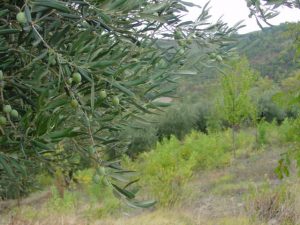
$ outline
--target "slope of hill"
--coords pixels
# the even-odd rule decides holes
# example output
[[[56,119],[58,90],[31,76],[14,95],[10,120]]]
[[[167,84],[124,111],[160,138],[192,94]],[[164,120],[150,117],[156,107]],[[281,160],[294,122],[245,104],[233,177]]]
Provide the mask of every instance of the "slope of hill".
[[[259,71],[263,76],[267,76],[277,81],[281,79],[290,75],[295,70],[299,69],[299,64],[295,60],[295,56],[296,50],[293,44],[294,42],[294,38],[289,25],[287,24],[280,24],[282,25],[266,28],[265,30],[249,33],[238,37],[238,45],[237,47],[241,55],[246,55],[250,62],[253,67]]]

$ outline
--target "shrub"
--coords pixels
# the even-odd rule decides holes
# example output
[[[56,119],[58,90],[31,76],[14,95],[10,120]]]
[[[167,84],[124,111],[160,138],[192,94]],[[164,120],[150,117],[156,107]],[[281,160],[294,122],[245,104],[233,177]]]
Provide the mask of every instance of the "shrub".
[[[168,138],[168,139],[173,135],[179,139],[182,140],[186,134],[188,134],[195,126],[197,119],[197,113],[194,108],[189,105],[181,104],[177,104],[172,107],[167,111],[158,119],[157,123],[157,127],[159,140],[163,140],[163,138]]]
[[[208,133],[208,122],[211,117],[211,115],[213,112],[212,106],[211,103],[203,101],[199,103],[198,102],[195,106],[194,105],[196,114],[195,129],[197,130],[206,133]],[[214,118],[213,121],[218,121],[217,118]],[[210,122],[212,122],[211,120]]]
[[[194,171],[198,170],[215,168],[224,166],[230,162],[230,154],[228,150],[230,147],[228,144],[229,136],[222,133],[218,133],[210,135],[194,131],[188,135],[181,141],[172,135],[170,139],[165,139],[160,143],[157,144],[156,148],[148,152],[145,152],[139,155],[135,161],[125,158],[123,162],[126,166],[141,172],[142,179],[140,183],[148,198],[153,198],[159,201],[159,205],[164,206],[170,206],[177,203],[181,199],[186,196],[185,188],[187,183],[191,178]]]
[[[268,123],[264,121],[261,121],[261,122],[257,124],[257,145],[258,143],[259,147],[261,147],[266,144],[267,144],[267,129]]]
[[[157,133],[157,129],[151,124],[137,124],[137,123],[132,126],[128,127],[127,127],[121,135],[125,141],[128,141],[127,150],[127,154],[132,157],[136,156],[140,153],[149,150],[154,147],[156,143],[158,140]]]
[[[287,116],[285,110],[277,105],[273,100],[273,98],[277,92],[272,90],[270,91],[266,91],[260,98],[258,102],[258,115],[259,115],[261,119],[265,119],[266,121],[271,122],[274,120],[275,120],[278,122],[282,122],[285,118]]]
[[[141,172],[142,182],[140,183],[144,186],[144,190],[149,194],[149,197],[154,198],[158,200],[160,205],[165,206],[169,206],[175,203],[182,198],[184,185],[185,185],[192,175],[192,169],[193,165],[184,158],[181,154],[181,143],[173,135],[170,140],[164,139],[162,143],[158,143],[156,149],[146,153],[141,154],[138,159],[135,163],[137,170]]]
[[[296,118],[298,119],[290,119],[288,118],[284,120],[280,127],[280,133],[282,137],[283,141],[288,142],[299,142],[300,140],[300,117]]]
[[[210,169],[224,166],[224,165],[229,163],[230,159],[230,155],[227,150],[228,150],[228,146],[224,143],[228,141],[223,141],[221,135],[217,134],[206,135],[202,133],[193,132],[185,138],[185,144],[182,146],[183,152],[191,151],[190,161],[192,161],[194,166],[193,168],[194,170],[203,169]]]

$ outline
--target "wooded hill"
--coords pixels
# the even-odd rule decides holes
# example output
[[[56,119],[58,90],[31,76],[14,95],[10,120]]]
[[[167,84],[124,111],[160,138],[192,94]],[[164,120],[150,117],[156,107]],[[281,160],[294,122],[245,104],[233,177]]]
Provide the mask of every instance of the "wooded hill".
[[[287,24],[280,24],[282,25],[266,28],[265,30],[253,32],[246,34],[238,36],[238,43],[237,47],[240,54],[242,55],[246,55],[254,69],[258,70],[262,76],[267,76],[277,81],[282,79],[290,75],[295,70],[299,69],[299,65],[295,60],[296,49],[294,46],[295,35],[291,30],[291,25]]]

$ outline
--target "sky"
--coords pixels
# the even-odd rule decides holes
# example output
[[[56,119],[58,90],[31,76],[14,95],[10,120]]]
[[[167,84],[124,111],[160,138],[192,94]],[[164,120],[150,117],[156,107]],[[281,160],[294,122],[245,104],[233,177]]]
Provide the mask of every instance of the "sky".
[[[258,26],[254,17],[250,18],[248,17],[249,13],[249,9],[247,7],[245,0],[211,0],[210,5],[211,9],[210,11],[212,16],[212,20],[215,21],[223,15],[223,21],[228,23],[230,25],[234,25],[239,21],[244,20],[245,27],[240,30],[239,33],[246,33],[258,30],[260,30],[259,26]],[[282,7],[280,10],[280,14],[276,17],[269,21],[272,25],[277,25],[284,22],[296,22],[300,20],[300,9],[290,9],[286,7]],[[188,20],[197,18],[201,11],[202,10],[198,8],[194,7],[190,9],[190,13],[186,16]],[[185,0],[203,6],[208,0]]]

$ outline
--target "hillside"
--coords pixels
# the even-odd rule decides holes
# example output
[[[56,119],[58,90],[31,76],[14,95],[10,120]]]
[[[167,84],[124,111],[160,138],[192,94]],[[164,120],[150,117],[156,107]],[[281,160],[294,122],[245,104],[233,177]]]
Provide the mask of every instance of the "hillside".
[[[295,55],[296,51],[293,45],[293,38],[288,24],[281,24],[281,25],[268,28],[264,30],[250,33],[242,35],[238,37],[238,43],[237,47],[240,54],[246,55],[250,62],[253,67],[259,71],[263,76],[267,76],[275,80],[279,80],[287,76],[295,70],[299,69],[299,66],[295,60]]]

